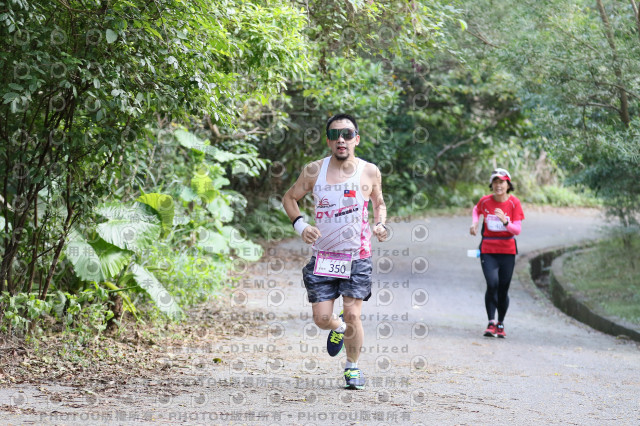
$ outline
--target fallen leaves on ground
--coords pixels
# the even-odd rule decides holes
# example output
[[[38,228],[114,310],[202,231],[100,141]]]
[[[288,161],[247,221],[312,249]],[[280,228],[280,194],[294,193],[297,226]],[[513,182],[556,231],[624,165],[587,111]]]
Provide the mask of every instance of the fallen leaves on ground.
[[[217,299],[201,305],[187,312],[187,319],[180,323],[156,321],[155,325],[151,323],[136,323],[131,319],[123,319],[120,328],[82,343],[71,333],[51,333],[23,338],[0,333],[0,387],[6,387],[22,383],[49,383],[104,391],[134,380],[143,380],[180,374],[185,367],[193,369],[192,360],[194,354],[180,348],[211,347],[213,342],[223,343],[237,335],[238,314],[242,318],[243,332],[249,335],[257,333],[264,324],[258,313],[237,306],[233,307],[225,300]],[[211,353],[212,364],[224,364],[225,354]]]

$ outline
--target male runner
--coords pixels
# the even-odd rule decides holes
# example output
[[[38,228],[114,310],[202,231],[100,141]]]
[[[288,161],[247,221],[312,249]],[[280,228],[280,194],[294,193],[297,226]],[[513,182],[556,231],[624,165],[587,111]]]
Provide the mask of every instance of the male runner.
[[[312,244],[313,254],[310,261],[303,269],[303,278],[312,308],[314,322],[319,328],[330,331],[327,343],[327,350],[330,356],[336,356],[346,345],[347,360],[344,374],[347,389],[363,389],[365,380],[357,365],[363,341],[363,329],[360,316],[363,302],[371,296],[371,232],[368,221],[368,203],[372,201],[374,214],[374,234],[380,242],[387,239],[386,218],[386,209],[381,189],[381,174],[376,166],[356,157],[354,151],[360,140],[356,119],[346,114],[337,114],[329,119],[326,126],[327,144],[331,151],[330,156],[307,165],[295,183],[283,196],[283,205],[294,227],[305,243]],[[315,208],[315,226],[308,224],[301,215],[298,203],[308,192],[313,192]],[[343,313],[338,317],[333,312],[334,302],[341,294],[343,298]]]

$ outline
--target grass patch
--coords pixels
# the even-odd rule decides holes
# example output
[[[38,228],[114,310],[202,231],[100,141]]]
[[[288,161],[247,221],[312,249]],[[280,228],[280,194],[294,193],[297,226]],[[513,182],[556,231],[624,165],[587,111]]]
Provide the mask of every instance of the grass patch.
[[[622,238],[615,238],[598,243],[593,249],[575,255],[564,262],[564,274],[566,279],[573,283],[577,290],[583,294],[592,306],[597,306],[606,314],[624,319],[636,325],[640,325],[640,236],[634,235],[631,241],[631,250],[623,248]]]
[[[602,207],[602,202],[589,190],[584,188],[550,185],[527,188],[527,193],[521,200],[534,204],[541,204],[559,207]]]

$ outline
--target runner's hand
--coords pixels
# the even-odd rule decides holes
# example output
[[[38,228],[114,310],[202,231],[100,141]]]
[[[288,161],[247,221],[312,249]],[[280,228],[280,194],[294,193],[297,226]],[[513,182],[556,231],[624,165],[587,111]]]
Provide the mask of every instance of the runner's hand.
[[[474,236],[477,235],[478,229],[478,222],[474,223],[470,226],[470,234]]]
[[[314,243],[317,239],[321,237],[321,234],[318,228],[314,226],[311,225],[306,227],[303,231],[301,235],[302,239],[305,243],[310,244]]]
[[[388,235],[387,230],[385,226],[381,224],[378,224],[378,225],[374,227],[373,232],[376,237],[377,237],[379,242],[383,242],[386,240]]]
[[[496,208],[494,212],[494,213],[501,221],[503,224],[506,220],[506,217],[504,213],[500,208]]]

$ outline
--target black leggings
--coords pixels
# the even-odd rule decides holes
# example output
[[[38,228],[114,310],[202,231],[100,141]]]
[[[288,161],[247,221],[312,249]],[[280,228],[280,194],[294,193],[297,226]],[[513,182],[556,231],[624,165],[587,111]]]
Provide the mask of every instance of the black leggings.
[[[498,321],[503,323],[509,304],[508,292],[515,264],[515,255],[509,254],[482,254],[480,255],[483,272],[487,283],[487,289],[485,295],[485,305],[489,321],[494,320],[496,308],[498,312]]]

